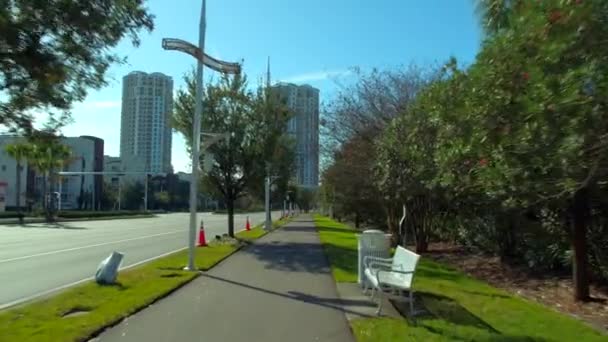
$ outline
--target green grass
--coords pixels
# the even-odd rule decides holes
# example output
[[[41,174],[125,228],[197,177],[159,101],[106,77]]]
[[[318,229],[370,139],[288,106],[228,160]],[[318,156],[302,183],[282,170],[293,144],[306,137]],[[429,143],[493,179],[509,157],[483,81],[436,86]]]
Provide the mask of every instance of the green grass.
[[[422,258],[415,275],[414,286],[417,298],[429,313],[421,315],[412,320],[383,318],[358,319],[351,322],[357,341],[565,341],[608,341],[608,336],[602,334],[582,322],[530,301],[491,286],[444,265]],[[357,232],[350,227],[320,216],[315,216],[315,222],[331,264],[333,274],[337,282],[354,282],[357,277]]]
[[[357,236],[356,231],[346,225],[321,216],[316,215],[315,220],[316,226],[319,233],[320,239],[323,244],[324,250],[329,259],[333,275],[337,282],[357,282]]]
[[[248,231],[244,230],[239,232],[235,234],[237,239],[246,241],[250,241],[255,240],[267,234],[262,225],[257,225]],[[289,222],[291,220],[288,218],[284,218],[272,222],[272,226],[273,230],[277,229],[282,226]]]
[[[187,251],[185,250],[134,268],[119,272],[118,285],[108,286],[98,285],[93,281],[73,287],[53,297],[24,305],[19,307],[0,312],[0,341],[80,341],[90,336],[101,328],[137,311],[196,277],[200,273],[182,271],[187,261]],[[206,270],[236,251],[237,246],[225,244],[196,249],[196,264],[199,269]],[[62,318],[63,314],[75,308],[90,310],[88,314],[78,316]]]
[[[236,232],[236,237],[239,239],[247,241],[254,240],[266,235],[266,231],[263,229],[261,225],[255,227],[248,231],[244,230],[237,233]]]

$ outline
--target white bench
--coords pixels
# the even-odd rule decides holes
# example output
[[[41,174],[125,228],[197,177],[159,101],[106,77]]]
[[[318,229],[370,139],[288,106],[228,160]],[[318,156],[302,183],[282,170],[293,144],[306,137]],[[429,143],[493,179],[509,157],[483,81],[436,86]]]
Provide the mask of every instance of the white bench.
[[[365,275],[372,287],[372,300],[377,290],[379,294],[379,304],[377,314],[381,314],[383,296],[396,291],[398,292],[407,291],[409,294],[410,314],[414,313],[413,302],[413,292],[412,287],[414,275],[420,257],[421,256],[398,245],[393,258],[383,258],[368,256],[364,257]],[[368,288],[366,287],[363,292],[367,292]]]

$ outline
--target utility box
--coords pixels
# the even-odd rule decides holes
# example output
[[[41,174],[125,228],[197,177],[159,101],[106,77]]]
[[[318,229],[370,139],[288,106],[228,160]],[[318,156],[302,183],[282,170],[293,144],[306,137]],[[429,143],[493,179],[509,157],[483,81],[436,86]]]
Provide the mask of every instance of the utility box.
[[[124,256],[122,253],[116,252],[112,252],[112,254],[102,261],[98,267],[95,275],[95,279],[98,284],[109,285],[115,283],[117,276],[118,270]]]
[[[371,256],[383,258],[390,258],[390,239],[386,236],[390,236],[379,230],[366,230],[359,236],[358,243],[358,283],[363,287],[367,281],[363,271],[365,271],[363,261],[366,256]]]

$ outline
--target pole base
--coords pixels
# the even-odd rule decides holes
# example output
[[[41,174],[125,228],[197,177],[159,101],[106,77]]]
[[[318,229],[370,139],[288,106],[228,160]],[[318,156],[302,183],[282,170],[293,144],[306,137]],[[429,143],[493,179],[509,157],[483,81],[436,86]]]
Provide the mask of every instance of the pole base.
[[[188,266],[186,266],[182,269],[185,271],[199,271],[195,268],[191,268]]]

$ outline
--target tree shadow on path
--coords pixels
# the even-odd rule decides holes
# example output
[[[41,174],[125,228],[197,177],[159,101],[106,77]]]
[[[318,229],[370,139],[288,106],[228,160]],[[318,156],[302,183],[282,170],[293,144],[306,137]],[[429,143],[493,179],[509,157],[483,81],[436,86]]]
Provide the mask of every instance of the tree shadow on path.
[[[374,304],[364,300],[355,300],[341,299],[337,297],[330,298],[317,296],[296,291],[288,291],[284,293],[271,290],[252,285],[205,273],[200,276],[214,280],[219,281],[246,288],[255,291],[305,303],[312,305],[318,305],[326,308],[356,315],[362,318],[375,317],[347,308],[350,306],[374,306]]]

